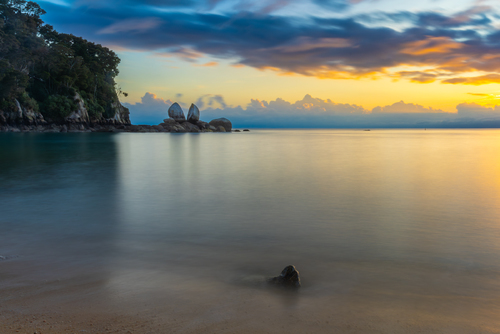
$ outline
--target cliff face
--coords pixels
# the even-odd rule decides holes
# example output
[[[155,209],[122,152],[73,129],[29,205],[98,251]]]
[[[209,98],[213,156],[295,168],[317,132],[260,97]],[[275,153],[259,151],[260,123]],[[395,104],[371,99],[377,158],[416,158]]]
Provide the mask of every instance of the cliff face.
[[[107,121],[113,120],[114,124],[131,125],[131,122],[129,117],[130,113],[128,108],[124,107],[120,102],[116,102],[112,104],[112,108],[113,108],[115,112],[115,116],[111,119]]]
[[[82,124],[86,125],[99,124],[104,125],[108,124],[121,125],[129,125],[131,124],[129,116],[130,113],[128,109],[123,106],[120,102],[115,102],[111,104],[112,112],[115,115],[111,118],[107,118],[102,117],[98,119],[92,119],[89,114],[84,100],[77,92],[74,98],[78,108],[74,111],[67,117],[65,119],[66,122],[72,124]]]
[[[68,116],[64,120],[64,122],[52,122],[49,120],[45,120],[42,114],[27,106],[23,106],[17,99],[14,102],[15,107],[8,110],[0,110],[0,132],[55,132],[78,131],[90,131],[97,126],[101,127],[111,126],[130,125],[129,110],[117,102],[111,104],[112,111],[114,111],[114,117],[106,119],[102,117],[99,119],[92,119],[88,112],[84,99],[77,93],[74,98],[76,105],[76,109]]]
[[[90,119],[89,114],[85,105],[85,103],[81,96],[77,93],[74,97],[74,101],[76,102],[77,108],[76,110],[75,110],[65,119],[67,123],[80,124],[86,124],[90,122]]]
[[[29,125],[43,125],[47,123],[41,113],[36,111],[31,108],[26,106],[22,106],[17,99],[14,102],[14,108],[7,110],[0,110],[0,126],[10,125],[14,126]]]

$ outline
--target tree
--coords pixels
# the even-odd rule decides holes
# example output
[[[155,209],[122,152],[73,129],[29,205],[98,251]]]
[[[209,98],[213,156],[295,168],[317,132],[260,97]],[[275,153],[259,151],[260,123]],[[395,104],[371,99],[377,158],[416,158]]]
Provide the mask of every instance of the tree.
[[[117,101],[120,94],[126,95],[120,88],[116,88],[115,78],[119,74],[118,67],[120,60],[113,51],[99,44],[93,43],[71,34],[58,33],[53,27],[43,22],[41,16],[46,13],[36,2],[21,0],[0,0],[0,99],[4,102],[10,102],[26,93],[37,101],[41,106],[41,112],[60,119],[70,104],[66,103],[68,99],[73,100],[76,93],[80,94],[85,100],[88,106],[94,111],[92,115],[95,119],[114,116],[112,105]],[[65,111],[58,114],[53,110],[56,103],[63,101],[66,107]]]

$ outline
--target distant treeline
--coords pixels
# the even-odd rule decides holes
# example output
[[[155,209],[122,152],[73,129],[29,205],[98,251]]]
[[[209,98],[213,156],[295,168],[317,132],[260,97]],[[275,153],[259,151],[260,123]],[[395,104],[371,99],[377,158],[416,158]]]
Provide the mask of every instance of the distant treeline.
[[[41,16],[46,13],[36,2],[20,0],[0,0],[0,110],[13,110],[16,99],[25,107],[41,112],[44,117],[57,122],[62,120],[76,109],[75,96],[77,92],[84,100],[91,119],[96,120],[113,117],[115,112],[111,105],[118,100],[119,89],[116,88],[115,79],[119,72],[118,67],[120,60],[112,50],[71,34],[57,33],[53,27],[43,22]]]

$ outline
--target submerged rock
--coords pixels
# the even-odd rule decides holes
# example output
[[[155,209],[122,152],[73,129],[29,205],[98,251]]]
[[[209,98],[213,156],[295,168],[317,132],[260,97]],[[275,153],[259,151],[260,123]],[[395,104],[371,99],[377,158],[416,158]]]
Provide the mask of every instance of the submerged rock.
[[[177,122],[185,122],[186,120],[184,113],[180,105],[176,102],[173,104],[172,104],[168,110],[168,113],[169,117],[173,119]]]
[[[231,132],[232,128],[232,123],[226,118],[217,118],[219,119],[215,119],[209,122],[210,125],[216,127],[214,128],[219,128],[221,125],[225,130],[227,132]]]
[[[197,106],[193,104],[191,104],[188,114],[187,121],[192,123],[195,124],[200,120],[200,112]]]
[[[288,265],[290,266],[285,267],[279,276],[274,277],[267,280],[267,282],[272,284],[279,285],[285,287],[296,288],[300,288],[301,284],[300,281],[300,277],[299,273],[293,265]]]

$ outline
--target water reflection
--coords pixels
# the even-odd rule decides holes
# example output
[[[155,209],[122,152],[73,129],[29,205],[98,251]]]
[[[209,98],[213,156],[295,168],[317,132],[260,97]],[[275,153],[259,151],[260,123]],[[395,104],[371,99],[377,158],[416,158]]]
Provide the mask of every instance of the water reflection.
[[[408,318],[414,313],[430,323],[434,314],[457,321],[472,311],[480,319],[494,323],[492,314],[499,312],[500,231],[498,223],[500,196],[499,168],[500,130],[360,131],[321,130],[309,131],[268,131],[235,134],[136,134],[29,137],[1,137],[0,179],[1,227],[8,232],[0,237],[0,251],[34,252],[39,249],[56,260],[56,267],[65,268],[75,263],[90,274],[105,278],[106,293],[103,297],[121,301],[169,301],[185,311],[195,307],[217,307],[225,312],[231,307],[252,313],[240,301],[247,301],[256,316],[261,304],[270,305],[269,313],[277,317],[284,310],[300,310],[316,319],[326,317],[322,312],[336,307],[358,312],[372,312],[383,319],[396,307]],[[295,264],[303,276],[303,289],[294,296],[271,290],[260,284],[248,284],[253,278],[277,275],[288,264]]]
[[[114,138],[106,134],[83,134],[1,134],[0,139],[0,225],[0,254],[18,257],[24,261],[29,261],[30,266],[22,269],[32,279],[36,279],[31,273],[36,273],[36,277],[49,277],[55,279],[77,275],[90,269],[101,278],[105,273],[102,266],[112,254],[112,245],[116,228],[118,224],[116,187],[117,183],[117,152]]]
[[[166,251],[162,261],[182,259],[184,265],[198,268],[220,266],[220,270],[245,270],[263,273],[289,262],[312,266],[311,259],[319,263],[342,261],[408,262],[430,266],[453,265],[458,264],[472,268],[485,266],[499,268],[498,259],[487,254],[498,251],[495,242],[499,230],[494,225],[498,211],[497,205],[488,206],[491,212],[477,211],[475,194],[481,193],[481,199],[491,202],[498,198],[498,188],[485,189],[476,176],[494,171],[475,162],[485,157],[479,147],[497,145],[498,132],[438,131],[374,131],[369,133],[350,131],[260,131],[247,136],[204,136],[194,135],[166,136],[160,135],[122,136],[119,141],[123,231],[127,247],[134,243],[159,257]],[[475,233],[474,215],[479,216],[489,231],[486,235]],[[464,164],[464,155],[470,161],[465,170],[455,166]],[[491,247],[485,250],[479,244]]]

